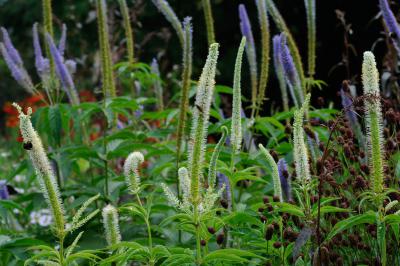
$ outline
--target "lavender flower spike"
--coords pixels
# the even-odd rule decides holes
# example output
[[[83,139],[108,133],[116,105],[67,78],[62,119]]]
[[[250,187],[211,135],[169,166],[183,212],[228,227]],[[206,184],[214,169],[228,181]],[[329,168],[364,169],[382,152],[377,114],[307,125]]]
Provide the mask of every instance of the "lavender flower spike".
[[[394,35],[393,38],[395,42],[394,45],[397,51],[400,53],[400,28],[395,16],[391,10],[389,5],[388,0],[379,0],[379,4],[382,14],[385,23],[390,33]]]
[[[281,42],[281,59],[284,72],[288,82],[292,97],[297,108],[300,104],[304,102],[304,98],[303,91],[301,85],[301,81],[293,60],[290,50],[286,43],[286,35],[283,33],[280,34]]]
[[[0,198],[1,200],[5,200],[9,199],[9,194],[6,182],[5,180],[0,180]]]
[[[50,65],[49,60],[43,57],[42,49],[41,48],[37,25],[39,24],[35,23],[34,23],[32,31],[33,35],[33,42],[35,58],[35,66],[38,73],[42,80],[42,81],[49,78],[50,72]]]
[[[64,23],[62,26],[62,33],[61,37],[59,41],[58,49],[62,57],[63,56],[64,56],[65,49],[66,45],[67,29],[66,25]]]
[[[30,93],[33,94],[35,89],[29,76],[24,68],[17,65],[12,58],[11,55],[7,49],[5,44],[0,42],[0,51],[13,77],[17,82],[17,83],[25,89]]]
[[[78,105],[79,103],[79,98],[76,91],[75,86],[72,80],[72,78],[66,66],[63,61],[63,58],[55,45],[53,40],[49,34],[47,32],[46,37],[46,39],[49,46],[50,52],[54,60],[56,73],[61,82],[63,88],[64,88],[67,95],[70,101],[73,105]]]
[[[279,85],[281,91],[284,110],[284,111],[288,111],[289,109],[289,104],[287,92],[287,88],[286,81],[284,76],[284,72],[282,64],[281,55],[281,44],[282,40],[280,35],[275,35],[273,38],[273,58],[274,68],[278,79]]]
[[[287,164],[284,158],[280,158],[277,164],[278,168],[278,171],[281,183],[282,191],[286,200],[291,200],[292,198],[291,186],[290,182],[290,178]]]
[[[1,30],[2,32],[4,45],[13,63],[19,67],[23,67],[23,63],[19,53],[15,48],[12,43],[8,33],[6,29],[2,27],[1,26]]]
[[[253,35],[251,25],[245,6],[241,3],[239,6],[240,28],[243,36],[245,36],[247,41],[246,46],[246,52],[247,58],[250,68],[250,74],[252,90],[252,103],[255,104],[257,95],[258,78],[256,54],[256,49]]]

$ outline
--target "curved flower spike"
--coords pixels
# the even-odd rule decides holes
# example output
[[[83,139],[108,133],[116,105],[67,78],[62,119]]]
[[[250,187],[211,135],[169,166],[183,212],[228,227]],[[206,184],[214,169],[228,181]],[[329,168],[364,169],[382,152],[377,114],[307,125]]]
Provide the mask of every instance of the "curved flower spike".
[[[117,210],[114,206],[110,205],[105,206],[102,211],[104,229],[105,229],[106,238],[108,245],[113,245],[117,244],[121,241],[121,237],[119,227],[119,220]]]
[[[140,178],[138,169],[140,165],[140,164],[144,162],[144,157],[142,153],[138,152],[132,152],[127,158],[124,164],[124,174],[126,183],[131,193],[136,194],[140,191]]]

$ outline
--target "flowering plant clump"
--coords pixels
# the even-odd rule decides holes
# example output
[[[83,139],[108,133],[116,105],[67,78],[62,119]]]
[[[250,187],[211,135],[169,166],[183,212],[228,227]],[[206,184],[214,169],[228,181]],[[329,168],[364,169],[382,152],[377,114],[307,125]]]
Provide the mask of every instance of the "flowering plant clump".
[[[294,25],[294,19],[285,20],[292,12],[274,0],[259,0],[243,3],[203,0],[198,3],[161,0],[143,1],[69,1],[68,4],[50,0],[28,1],[35,13],[32,19],[38,19],[38,8],[42,17],[24,29],[31,17],[24,15],[24,23],[16,27],[11,20],[1,22],[0,61],[2,101],[0,160],[0,265],[299,265],[400,265],[400,88],[399,83],[400,27],[396,19],[398,13],[388,0],[380,0],[373,6],[381,11],[370,23],[379,29],[379,41],[373,40],[369,51],[364,51],[371,40],[364,40],[362,49],[354,41],[358,33],[346,20],[345,13],[337,9],[336,14],[344,33],[340,64],[326,68],[323,35],[329,32],[322,23],[316,0],[288,4],[301,16],[301,23]],[[5,16],[16,8],[14,1],[4,1],[0,14]],[[28,47],[20,43],[28,31],[33,44]],[[235,30],[224,36],[224,27],[231,27],[229,21],[235,21]]]

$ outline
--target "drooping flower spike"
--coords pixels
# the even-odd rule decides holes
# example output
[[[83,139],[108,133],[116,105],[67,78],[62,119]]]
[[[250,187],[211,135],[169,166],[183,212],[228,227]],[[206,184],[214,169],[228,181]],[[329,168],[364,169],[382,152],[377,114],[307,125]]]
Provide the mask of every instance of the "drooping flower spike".
[[[165,17],[171,24],[174,29],[176,32],[180,41],[182,48],[184,45],[184,32],[180,21],[175,13],[169,4],[166,0],[152,0],[153,3]]]
[[[279,173],[278,166],[271,155],[267,149],[266,150],[262,144],[259,144],[259,148],[261,152],[266,158],[272,170],[271,176],[272,176],[274,191],[274,196],[278,196],[280,201],[282,202],[283,201],[283,197],[281,183]]]
[[[124,166],[124,174],[126,183],[128,187],[128,188],[132,194],[137,194],[140,190],[140,184],[139,167],[144,161],[144,157],[142,153],[138,152],[132,152],[127,158],[125,161]]]
[[[119,219],[117,209],[113,206],[109,204],[103,208],[102,212],[104,229],[105,229],[106,238],[108,245],[113,245],[117,244],[121,241],[121,237],[119,227]]]

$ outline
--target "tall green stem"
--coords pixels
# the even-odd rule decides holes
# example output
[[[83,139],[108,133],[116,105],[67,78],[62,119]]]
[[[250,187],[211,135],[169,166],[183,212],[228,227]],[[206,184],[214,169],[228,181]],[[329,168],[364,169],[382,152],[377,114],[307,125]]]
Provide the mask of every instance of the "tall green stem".
[[[110,47],[109,34],[107,22],[107,8],[105,0],[96,0],[97,8],[98,30],[100,49],[101,58],[102,74],[102,78],[103,94],[109,97],[114,98],[116,95],[115,83],[114,78],[112,62],[111,51]]]
[[[135,63],[134,62],[134,38],[131,25],[130,19],[128,6],[127,5],[126,0],[119,0],[119,1],[121,12],[123,19],[123,24],[124,24],[126,40],[127,44],[128,62],[131,64]]]
[[[316,21],[315,0],[304,0],[305,2],[306,12],[307,16],[308,44],[308,74],[311,78],[314,76],[315,72],[316,49]]]
[[[270,55],[269,57],[270,49],[270,38],[269,25],[265,0],[256,0],[257,7],[260,27],[261,33],[261,64],[258,92],[257,102],[256,117],[257,117],[262,106],[264,101],[268,78],[269,64]]]
[[[204,16],[206,24],[207,31],[208,45],[215,43],[215,39],[214,22],[212,14],[212,10],[210,2],[210,0],[202,0],[202,4],[203,8]]]

